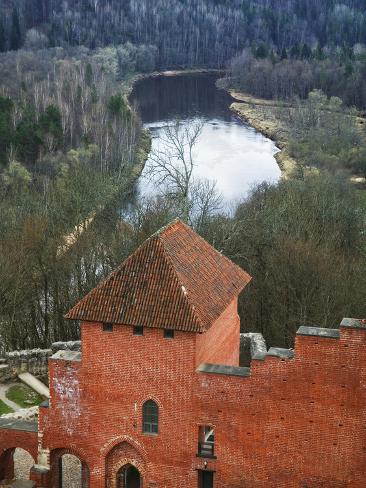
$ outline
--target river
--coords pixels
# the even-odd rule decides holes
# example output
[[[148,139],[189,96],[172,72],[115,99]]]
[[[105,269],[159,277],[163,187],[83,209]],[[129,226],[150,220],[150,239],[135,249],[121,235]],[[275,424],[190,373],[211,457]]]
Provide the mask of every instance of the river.
[[[248,194],[253,186],[261,182],[277,182],[282,175],[274,157],[278,150],[273,142],[239,119],[229,108],[233,100],[231,96],[215,86],[217,75],[209,74],[189,74],[174,76],[163,76],[144,78],[136,84],[130,98],[131,103],[135,106],[145,127],[150,130],[152,137],[152,151],[164,151],[164,128],[178,119],[183,126],[194,123],[199,119],[204,123],[193,152],[195,164],[193,174],[195,178],[204,178],[215,181],[217,189],[222,195],[225,207],[244,199]],[[157,182],[147,174],[152,160],[148,160],[138,184],[140,195],[154,195],[158,190]]]

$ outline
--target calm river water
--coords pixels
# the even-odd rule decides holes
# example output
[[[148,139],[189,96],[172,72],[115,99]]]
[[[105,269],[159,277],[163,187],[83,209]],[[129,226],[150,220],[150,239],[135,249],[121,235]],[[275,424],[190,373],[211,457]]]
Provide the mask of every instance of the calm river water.
[[[218,75],[195,75],[165,76],[146,78],[136,84],[130,100],[136,107],[145,126],[151,131],[153,142],[153,150],[164,150],[162,139],[165,127],[179,119],[182,124],[192,123],[192,120],[199,119],[204,123],[202,131],[194,148],[194,177],[202,177],[216,181],[217,188],[222,195],[226,206],[246,198],[252,186],[263,181],[276,182],[280,177],[280,170],[273,156],[278,150],[273,142],[243,122],[230,111],[229,107],[233,100],[225,91],[216,88],[215,83]],[[157,184],[146,176],[149,160],[139,182],[140,194],[151,194],[157,191]]]

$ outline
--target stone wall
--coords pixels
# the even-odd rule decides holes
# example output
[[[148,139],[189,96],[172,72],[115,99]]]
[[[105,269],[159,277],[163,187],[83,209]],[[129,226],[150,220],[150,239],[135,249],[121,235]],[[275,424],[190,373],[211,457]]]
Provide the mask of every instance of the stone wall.
[[[70,341],[68,342],[54,342],[51,347],[52,347],[52,354],[54,354],[59,351],[61,350],[68,351],[81,351],[81,341]]]
[[[267,354],[267,348],[265,340],[262,334],[258,333],[240,333],[240,366],[249,367],[252,359],[259,359]]]
[[[0,362],[0,383],[15,380],[19,373],[28,372],[34,375],[35,377],[45,379],[48,375],[48,360],[56,351],[63,350],[80,351],[81,347],[81,341],[72,341],[70,342],[57,342],[53,343],[50,349],[37,349],[16,351],[6,352]]]
[[[16,378],[19,373],[28,372],[37,377],[43,377],[48,375],[48,359],[52,354],[52,349],[35,349],[33,350],[14,351],[5,353],[5,358],[9,367],[10,379]]]

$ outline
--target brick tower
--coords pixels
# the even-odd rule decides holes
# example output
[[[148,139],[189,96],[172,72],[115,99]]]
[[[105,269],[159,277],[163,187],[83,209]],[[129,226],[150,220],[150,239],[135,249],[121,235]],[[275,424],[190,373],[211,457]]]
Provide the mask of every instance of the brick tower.
[[[256,348],[252,343],[250,368],[239,365],[241,336],[237,305],[238,295],[250,281],[250,276],[218,252],[182,222],[175,221],[145,242],[108,277],[69,312],[65,318],[81,321],[82,352],[58,351],[49,361],[50,402],[40,408],[38,426],[11,425],[0,422],[0,479],[11,475],[13,447],[25,447],[36,459],[30,476],[40,488],[59,488],[63,486],[61,465],[64,454],[74,454],[81,461],[82,488],[364,488],[366,484],[366,323],[362,320],[344,319],[338,329],[300,327],[295,340],[295,350]]]

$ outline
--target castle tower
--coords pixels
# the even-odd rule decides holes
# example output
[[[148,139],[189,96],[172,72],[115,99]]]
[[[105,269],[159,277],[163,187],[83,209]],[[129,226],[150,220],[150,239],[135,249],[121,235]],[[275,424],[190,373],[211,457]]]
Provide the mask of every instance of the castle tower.
[[[229,367],[239,367],[240,323],[237,311],[237,297],[251,279],[249,275],[216,250],[184,223],[177,220],[161,230],[146,241],[110,275],[84,298],[66,315],[67,319],[81,321],[82,354],[60,352],[50,359],[50,408],[42,419],[43,443],[51,452],[58,446],[81,446],[74,452],[87,461],[90,486],[103,488],[105,482],[111,487],[128,485],[127,478],[144,480],[144,486],[187,486],[187,468],[190,473],[192,487],[196,482],[197,473],[191,469],[192,459],[196,461],[198,441],[206,442],[211,432],[197,434],[195,386],[196,369],[203,363],[218,364]]]

